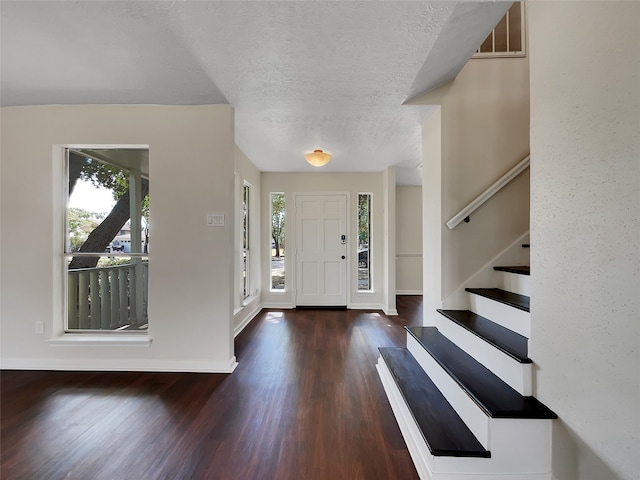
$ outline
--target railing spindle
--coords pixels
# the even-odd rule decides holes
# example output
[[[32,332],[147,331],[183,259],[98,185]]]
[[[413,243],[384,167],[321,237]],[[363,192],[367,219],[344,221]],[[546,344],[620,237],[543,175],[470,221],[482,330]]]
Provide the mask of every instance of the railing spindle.
[[[88,275],[86,271],[81,271],[79,274],[79,283],[78,281],[79,290],[78,294],[79,300],[79,328],[82,329],[90,328],[89,319],[89,282]]]
[[[76,329],[79,327],[78,312],[78,274],[75,272],[68,272],[68,303],[67,307],[68,313],[68,317],[67,321],[69,329]]]
[[[101,328],[101,309],[99,277],[100,273],[100,269],[96,269],[90,271],[90,310],[91,322],[90,320],[91,329],[97,329]]]
[[[137,324],[138,319],[137,312],[137,282],[136,280],[137,278],[135,265],[132,264],[128,269],[129,283],[129,319],[131,324],[133,325]]]
[[[147,318],[148,310],[148,262],[144,262],[142,267],[143,277],[143,312]]]
[[[129,324],[128,303],[127,278],[127,269],[118,269],[119,285],[119,305],[120,311],[118,327]]]
[[[101,307],[101,322],[100,329],[110,329],[111,313],[110,290],[110,278],[109,271],[101,268],[100,273],[100,285]]]
[[[112,269],[109,273],[110,282],[111,290],[111,315],[110,328],[114,329],[118,327],[119,305],[120,296],[119,291],[118,270]]]

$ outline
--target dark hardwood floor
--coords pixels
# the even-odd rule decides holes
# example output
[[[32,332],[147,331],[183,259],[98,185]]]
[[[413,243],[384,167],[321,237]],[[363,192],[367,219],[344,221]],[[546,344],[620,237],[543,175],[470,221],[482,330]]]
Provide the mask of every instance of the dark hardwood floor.
[[[393,479],[412,480],[418,478],[375,369],[379,346],[406,346],[405,326],[422,324],[422,297],[401,295],[398,300],[399,317],[386,317],[382,312],[263,310],[234,341],[239,366],[232,375],[208,374],[2,371],[1,378],[1,479],[8,480],[102,479],[106,480],[181,479],[279,479],[352,480]]]

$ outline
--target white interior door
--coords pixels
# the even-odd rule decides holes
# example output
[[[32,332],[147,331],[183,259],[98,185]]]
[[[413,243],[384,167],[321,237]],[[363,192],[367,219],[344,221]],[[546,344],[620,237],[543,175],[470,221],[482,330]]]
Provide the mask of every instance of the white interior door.
[[[343,194],[333,195],[296,195],[296,306],[347,306],[347,262],[346,258],[347,246],[347,230],[346,213],[347,197]]]

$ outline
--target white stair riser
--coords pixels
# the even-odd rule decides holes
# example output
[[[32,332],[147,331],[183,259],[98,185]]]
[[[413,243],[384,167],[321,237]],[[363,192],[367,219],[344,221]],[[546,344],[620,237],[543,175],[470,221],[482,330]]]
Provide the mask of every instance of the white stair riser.
[[[531,287],[530,276],[526,275],[499,271],[497,287],[503,290],[527,296],[531,296]]]
[[[502,303],[487,298],[479,295],[470,293],[470,310],[475,313],[530,339],[530,313]]]
[[[491,458],[473,458],[432,456],[418,428],[383,359],[379,358],[376,367],[395,416],[419,476],[421,480],[550,480],[550,453],[551,431],[550,421],[528,420],[492,419],[496,427],[492,427]],[[524,422],[536,422],[535,425],[521,424]]]
[[[410,352],[464,422],[469,428],[484,448],[488,450],[489,442],[489,420],[487,416],[469,396],[466,392],[462,390],[455,380],[444,370],[412,335],[408,333],[407,338],[407,347]]]
[[[490,478],[494,480],[507,479],[551,479],[551,420],[542,420],[528,419],[524,420],[512,419],[492,419],[491,431],[492,443],[490,450],[492,455],[488,463],[486,459],[476,458],[435,457],[433,470],[441,475],[431,479],[465,479]],[[492,476],[484,476],[490,472]]]
[[[536,475],[542,478],[549,478],[551,470],[551,420],[523,419],[491,419],[491,459],[495,473],[502,472],[517,472],[523,475]],[[462,463],[459,458],[451,457],[435,457],[434,470],[443,473],[473,475],[476,471],[485,472],[490,471],[485,464],[484,459],[470,458]]]
[[[436,326],[440,332],[473,357],[523,396],[532,396],[532,371],[531,364],[520,363],[511,357],[463,327],[441,315],[436,321]]]

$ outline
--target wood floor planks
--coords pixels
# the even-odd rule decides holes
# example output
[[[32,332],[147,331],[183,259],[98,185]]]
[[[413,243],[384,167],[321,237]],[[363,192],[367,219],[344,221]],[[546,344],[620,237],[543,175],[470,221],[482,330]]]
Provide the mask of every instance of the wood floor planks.
[[[398,296],[398,317],[386,317],[382,312],[293,310],[263,311],[236,339],[237,370],[231,375],[213,374],[2,371],[1,380],[1,479],[57,479],[262,479],[395,479],[410,480],[418,478],[375,370],[379,346],[406,346],[404,327],[422,323],[422,297]]]

